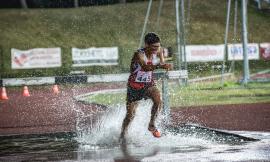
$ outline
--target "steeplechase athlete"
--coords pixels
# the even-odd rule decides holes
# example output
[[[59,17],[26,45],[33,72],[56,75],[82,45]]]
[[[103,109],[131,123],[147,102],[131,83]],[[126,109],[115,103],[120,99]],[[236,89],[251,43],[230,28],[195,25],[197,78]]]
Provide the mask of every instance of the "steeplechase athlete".
[[[168,70],[172,69],[172,64],[165,64],[164,60],[163,51],[161,47],[160,40],[159,36],[156,34],[151,32],[146,34],[144,39],[145,47],[138,50],[134,53],[131,63],[130,70],[130,74],[127,85],[127,91],[126,106],[127,112],[122,124],[122,128],[120,136],[120,140],[124,138],[130,123],[135,117],[136,107],[139,100],[144,99],[151,99],[153,102],[151,113],[151,118],[148,126],[148,130],[152,133],[154,137],[161,137],[161,134],[157,128],[156,129],[155,121],[162,106],[161,96],[159,91],[153,78],[153,71],[160,68]]]

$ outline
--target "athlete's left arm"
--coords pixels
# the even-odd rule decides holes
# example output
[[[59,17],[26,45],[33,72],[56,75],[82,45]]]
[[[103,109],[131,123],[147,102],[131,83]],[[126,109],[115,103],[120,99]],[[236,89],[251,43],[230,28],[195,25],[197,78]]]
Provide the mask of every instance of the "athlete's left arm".
[[[173,66],[172,68],[172,64],[169,64],[165,63],[164,52],[164,50],[161,46],[160,49],[158,53],[159,54],[160,62],[159,66],[163,69],[170,70],[172,70]]]

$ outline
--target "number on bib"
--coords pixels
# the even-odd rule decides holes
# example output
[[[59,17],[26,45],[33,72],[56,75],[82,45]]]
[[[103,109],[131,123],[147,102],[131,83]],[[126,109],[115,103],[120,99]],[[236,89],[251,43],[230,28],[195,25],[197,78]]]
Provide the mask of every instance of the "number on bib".
[[[138,71],[137,74],[135,81],[138,82],[151,82],[152,78],[152,72],[150,72]]]

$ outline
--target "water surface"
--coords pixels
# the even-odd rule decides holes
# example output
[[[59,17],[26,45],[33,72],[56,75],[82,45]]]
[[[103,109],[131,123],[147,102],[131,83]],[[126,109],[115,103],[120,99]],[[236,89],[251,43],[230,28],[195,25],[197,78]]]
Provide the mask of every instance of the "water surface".
[[[0,137],[0,161],[121,161],[125,160],[130,161],[270,161],[270,132],[255,132],[237,131],[231,132],[224,130],[223,131],[233,134],[219,134],[213,130],[199,129],[201,127],[187,125],[186,127],[175,126],[177,127],[166,127],[159,121],[159,126],[163,133],[162,138],[154,138],[147,130],[147,126],[150,119],[150,109],[151,103],[145,101],[140,103],[134,120],[130,126],[129,131],[126,137],[127,143],[122,145],[119,141],[120,127],[125,114],[125,108],[122,104],[111,108],[92,123],[91,124],[81,123],[82,119],[78,119],[77,127],[77,132],[50,134]],[[240,136],[252,138],[260,140],[254,141],[249,141],[244,138]],[[234,134],[242,135],[238,136],[234,136]],[[162,115],[159,120],[162,121]]]

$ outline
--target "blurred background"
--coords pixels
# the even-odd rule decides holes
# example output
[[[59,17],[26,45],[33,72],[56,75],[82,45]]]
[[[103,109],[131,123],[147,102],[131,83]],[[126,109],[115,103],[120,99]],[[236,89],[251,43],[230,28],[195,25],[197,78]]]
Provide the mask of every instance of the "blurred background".
[[[0,68],[1,78],[9,78],[39,76],[56,76],[69,75],[76,70],[86,74],[124,73],[129,71],[130,60],[134,51],[138,48],[149,4],[148,0],[12,0],[8,1],[0,1]],[[228,1],[224,0],[217,1],[213,0],[202,0],[198,1],[186,0],[184,6],[185,46],[200,45],[219,45],[224,44],[224,40],[226,27],[226,18]],[[164,1],[154,0],[152,4],[147,23],[146,32],[152,31],[158,33],[162,40],[162,45],[167,48],[177,69],[184,64],[182,59],[182,65],[178,64],[177,36],[175,2],[174,0],[168,0]],[[247,13],[248,19],[248,43],[254,43],[259,47],[260,43],[265,43],[270,42],[270,34],[269,30],[270,22],[269,1],[266,0],[258,1],[249,0]],[[11,65],[14,60],[14,56],[11,49],[17,49],[22,51],[34,49],[35,48],[61,48],[61,57],[60,64],[56,67],[39,67],[17,68]],[[186,60],[189,79],[217,74],[221,73],[223,61],[225,62],[225,72],[233,72],[237,77],[242,76],[243,70],[243,60],[229,60],[227,57],[229,52],[225,53],[224,60],[192,60]],[[86,49],[93,48],[112,47],[117,47],[117,53],[116,64],[112,65],[101,65],[74,66],[74,57],[72,53],[72,48]],[[242,37],[241,2],[237,0],[238,6],[233,0],[231,3],[230,17],[228,33],[228,44],[237,43],[241,43]],[[269,58],[258,57],[249,61],[250,73],[255,73],[266,69],[270,67]],[[257,47],[257,54],[260,54]]]

